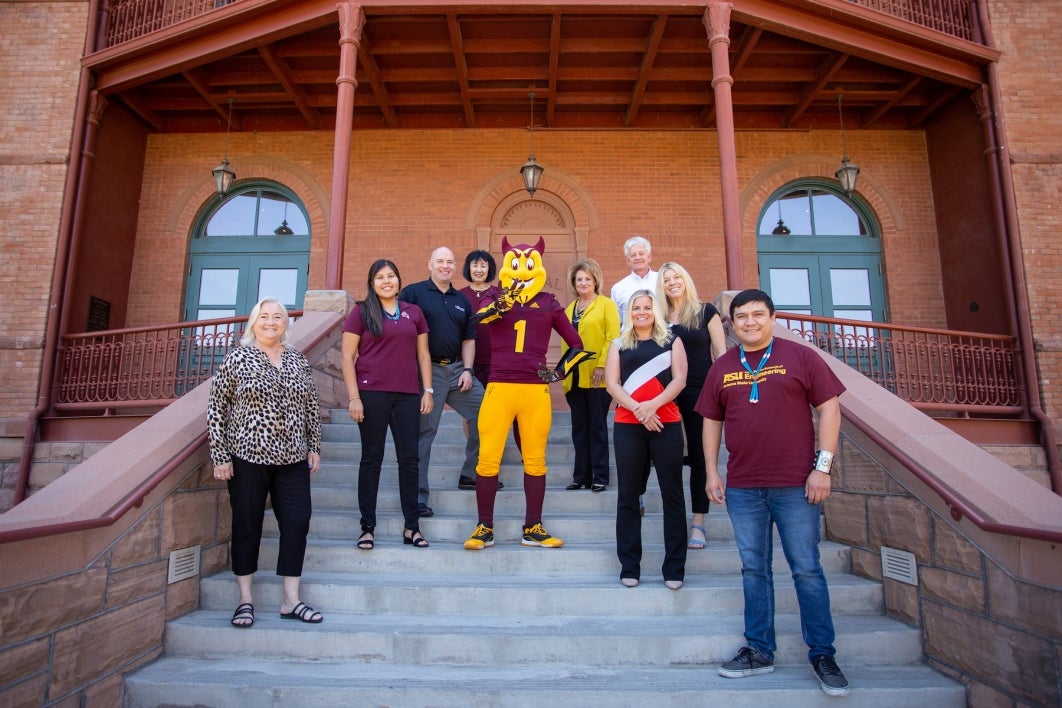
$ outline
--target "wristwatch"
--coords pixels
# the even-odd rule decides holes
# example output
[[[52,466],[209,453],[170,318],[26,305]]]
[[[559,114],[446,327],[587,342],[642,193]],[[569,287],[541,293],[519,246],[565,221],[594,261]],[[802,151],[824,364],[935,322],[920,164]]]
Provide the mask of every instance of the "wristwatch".
[[[469,367],[465,367],[464,369],[463,367],[463,372],[467,372],[471,374],[474,374],[474,372],[473,368]]]
[[[428,387],[424,389],[424,392],[432,394],[434,394],[434,390],[432,387]]]

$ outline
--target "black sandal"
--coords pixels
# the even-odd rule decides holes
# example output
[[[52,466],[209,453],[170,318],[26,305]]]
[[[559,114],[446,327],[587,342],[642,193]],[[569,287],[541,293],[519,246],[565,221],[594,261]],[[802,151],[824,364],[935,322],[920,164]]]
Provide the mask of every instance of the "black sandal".
[[[285,613],[280,613],[280,617],[284,619],[296,619],[306,623],[321,623],[323,620],[323,615],[304,603],[300,602],[295,606],[291,612]]]
[[[252,626],[254,622],[254,606],[250,603],[242,603],[237,608],[231,620],[231,624],[235,627],[240,628],[248,628]]]
[[[410,531],[409,529],[405,529],[403,536],[403,543],[406,545],[411,545],[417,548],[426,548],[430,545],[423,536],[420,530]]]
[[[362,550],[372,550],[374,547],[374,535],[373,530],[364,530],[358,540],[356,546]]]

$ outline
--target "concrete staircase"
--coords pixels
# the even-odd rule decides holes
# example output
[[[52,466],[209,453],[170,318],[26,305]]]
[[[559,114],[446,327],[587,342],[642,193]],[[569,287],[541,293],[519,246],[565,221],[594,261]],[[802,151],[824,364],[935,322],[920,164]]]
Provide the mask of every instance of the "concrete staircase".
[[[689,553],[685,586],[676,593],[665,588],[658,570],[662,557],[662,527],[659,494],[651,482],[643,528],[645,543],[642,584],[631,590],[620,585],[614,542],[615,492],[566,491],[572,458],[568,413],[556,413],[549,449],[550,471],[544,522],[549,531],[567,541],[561,549],[526,548],[519,544],[524,507],[519,455],[510,443],[503,465],[493,548],[471,553],[461,545],[476,523],[475,492],[456,489],[464,441],[459,418],[447,410],[432,456],[434,518],[421,520],[430,549],[404,547],[393,452],[388,451],[379,498],[375,550],[366,552],[353,546],[359,530],[356,494],[358,431],[341,410],[325,430],[322,470],[314,477],[314,513],[303,581],[303,599],[326,615],[320,626],[284,621],[277,616],[282,590],[275,574],[276,528],[269,516],[256,588],[257,622],[247,631],[228,626],[237,597],[234,577],[227,572],[202,580],[200,610],[168,623],[163,657],[126,679],[126,706],[587,706],[824,705],[837,700],[823,694],[806,659],[791,581],[779,548],[776,555],[778,653],[775,673],[738,680],[719,678],[715,668],[743,645],[740,564],[726,510],[715,507],[708,516],[708,548]],[[963,687],[924,666],[918,631],[884,616],[881,585],[849,574],[849,549],[824,541],[821,554],[830,580],[839,662],[853,686],[846,706],[965,706]]]

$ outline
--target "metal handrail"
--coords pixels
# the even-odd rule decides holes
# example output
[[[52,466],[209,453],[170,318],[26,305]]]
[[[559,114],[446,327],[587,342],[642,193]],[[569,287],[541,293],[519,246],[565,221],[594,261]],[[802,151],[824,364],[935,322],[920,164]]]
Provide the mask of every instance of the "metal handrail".
[[[954,412],[959,414],[980,413],[1016,416],[1027,412],[1020,385],[1019,359],[1016,352],[1016,338],[1012,336],[897,325],[784,312],[777,312],[777,321],[809,343],[829,353],[920,410]]]
[[[240,1],[239,0],[111,0],[105,30],[105,47],[112,47],[200,16]],[[847,0],[848,2],[952,36],[972,41],[975,36],[974,17],[969,0]]]
[[[210,378],[228,351],[238,344],[246,325],[244,316],[66,335],[61,338],[54,389],[56,410],[94,410],[120,408],[145,408],[165,406]],[[289,312],[294,320],[302,315],[302,310]]]

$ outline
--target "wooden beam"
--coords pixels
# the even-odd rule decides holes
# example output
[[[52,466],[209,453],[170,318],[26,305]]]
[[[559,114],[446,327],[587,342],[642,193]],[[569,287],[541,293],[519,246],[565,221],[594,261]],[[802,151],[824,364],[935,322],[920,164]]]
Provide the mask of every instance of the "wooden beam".
[[[311,130],[319,130],[321,125],[321,117],[319,112],[308,104],[305,90],[293,80],[291,68],[283,59],[279,58],[271,45],[266,45],[258,48],[259,54],[293,102]]]
[[[545,118],[547,126],[553,125],[556,111],[556,105],[555,98],[560,70],[559,65],[560,42],[562,15],[555,13],[551,17],[550,30],[549,57],[547,79],[547,83],[549,90],[547,97],[547,105]]]
[[[654,18],[642,55],[641,60],[625,117],[624,124],[629,127],[636,120],[639,107],[643,97],[648,80],[658,52],[662,36],[667,23],[667,15],[663,14]]]
[[[387,126],[393,128],[398,126],[398,121],[385,83],[381,80],[379,68],[369,48],[369,41],[363,38],[358,49],[358,62],[370,84],[377,104],[382,112],[384,121]],[[355,101],[359,96],[355,94]]]
[[[460,24],[455,14],[449,13],[446,17],[453,59],[456,69],[456,78],[461,96],[461,103],[464,113],[467,127],[471,128],[476,126],[475,112],[469,94],[468,68]]]
[[[797,102],[787,109],[783,115],[781,123],[784,128],[790,127],[792,123],[799,119],[815,99],[817,95],[833,78],[842,67],[848,58],[845,53],[827,58],[820,66],[815,80],[801,89]]]

